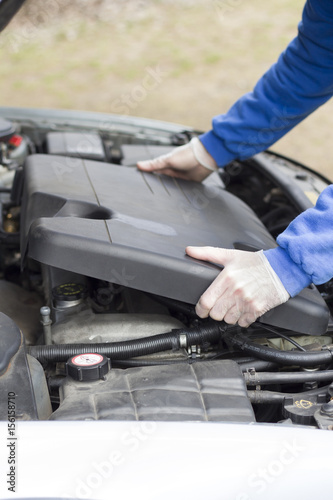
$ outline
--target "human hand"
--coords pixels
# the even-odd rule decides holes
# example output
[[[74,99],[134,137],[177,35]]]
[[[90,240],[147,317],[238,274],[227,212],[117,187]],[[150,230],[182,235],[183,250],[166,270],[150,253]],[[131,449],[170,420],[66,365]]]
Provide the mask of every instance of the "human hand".
[[[168,154],[160,156],[152,160],[138,162],[137,165],[140,170],[148,172],[159,172],[173,177],[200,182],[210,175],[213,171],[218,169],[215,161],[197,138],[193,138],[190,143],[176,148]]]
[[[234,324],[238,323],[240,327],[247,327],[259,317],[271,309],[287,301],[290,297],[279,278],[270,265],[262,251],[256,252],[250,252],[210,247],[186,247],[186,253],[191,257],[223,265],[225,267],[200,298],[196,306],[196,312],[199,317],[204,318],[209,316],[213,319],[219,321],[223,320],[227,323]]]

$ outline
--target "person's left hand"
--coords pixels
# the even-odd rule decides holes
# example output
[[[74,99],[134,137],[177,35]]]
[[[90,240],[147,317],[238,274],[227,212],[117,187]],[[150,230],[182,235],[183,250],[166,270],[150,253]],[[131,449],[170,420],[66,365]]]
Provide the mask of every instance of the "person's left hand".
[[[247,327],[259,317],[271,309],[287,301],[290,296],[277,275],[270,265],[262,250],[258,252],[250,252],[210,247],[186,247],[186,253],[191,257],[223,265],[225,267],[200,298],[196,306],[196,314],[203,319],[209,316],[213,319],[219,321],[223,320],[227,323],[234,324],[238,323],[240,327]]]

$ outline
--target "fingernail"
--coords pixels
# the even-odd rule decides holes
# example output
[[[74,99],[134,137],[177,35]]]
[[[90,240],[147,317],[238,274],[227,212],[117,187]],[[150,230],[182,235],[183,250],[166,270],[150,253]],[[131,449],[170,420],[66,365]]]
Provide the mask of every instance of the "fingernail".
[[[195,251],[196,247],[192,246],[188,246],[186,247],[186,251],[189,250],[187,251],[191,252]]]

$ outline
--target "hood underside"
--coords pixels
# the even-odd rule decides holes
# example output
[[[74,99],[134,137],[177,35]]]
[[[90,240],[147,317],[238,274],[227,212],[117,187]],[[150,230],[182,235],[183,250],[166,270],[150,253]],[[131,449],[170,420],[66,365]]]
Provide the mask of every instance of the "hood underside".
[[[0,32],[6,27],[19,10],[23,4],[24,4],[25,0],[0,0]]]

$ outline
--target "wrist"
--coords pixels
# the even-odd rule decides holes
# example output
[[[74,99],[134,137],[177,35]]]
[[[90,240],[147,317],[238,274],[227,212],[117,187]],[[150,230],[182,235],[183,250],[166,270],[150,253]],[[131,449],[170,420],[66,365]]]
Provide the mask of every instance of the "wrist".
[[[278,275],[272,267],[264,252],[261,250],[262,251],[258,252],[268,274],[269,275],[272,282],[273,283],[282,303],[286,302],[290,297],[289,293],[280,279]]]
[[[195,137],[190,141],[190,145],[195,158],[200,165],[211,171],[216,171],[218,167],[214,159],[207,151],[200,141],[197,137]]]
[[[272,268],[278,276],[288,293],[293,297],[299,293],[302,289],[306,287],[311,283],[311,279],[303,270],[300,265],[298,265],[294,262],[286,251],[286,250],[278,246],[273,249],[265,250],[264,253]]]

